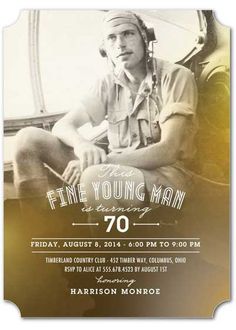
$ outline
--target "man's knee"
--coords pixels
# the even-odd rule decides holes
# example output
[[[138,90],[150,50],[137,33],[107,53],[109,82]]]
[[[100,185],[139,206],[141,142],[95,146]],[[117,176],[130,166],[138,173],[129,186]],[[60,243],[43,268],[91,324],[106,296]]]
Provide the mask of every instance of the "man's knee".
[[[138,199],[135,195],[132,199],[128,199],[124,196],[120,199],[114,198],[118,194],[124,194],[126,182],[126,177],[117,177],[110,175],[104,175],[104,164],[99,165],[94,165],[87,168],[82,174],[80,179],[80,183],[84,185],[88,201],[88,204],[93,205],[100,204],[102,203],[108,207],[116,206],[127,207],[131,205],[137,207],[142,206],[145,201]],[[130,180],[134,182],[134,189],[137,189],[138,184],[143,183],[143,188],[138,190],[140,194],[145,193],[145,188],[142,174],[139,170],[133,169],[134,175]],[[109,194],[111,194],[111,198],[103,197],[103,195],[107,188],[108,187],[107,182],[109,182]],[[120,189],[120,185],[114,183],[118,181],[122,183],[122,191],[113,191],[116,189]],[[99,190],[99,199],[94,197],[96,197],[95,190]],[[118,168],[114,164],[114,169]],[[103,182],[105,185],[105,180],[107,185],[103,186]],[[93,187],[92,182],[94,185]]]
[[[89,167],[84,170],[82,174],[80,179],[80,183],[81,183],[87,188],[92,187],[92,182],[100,180],[99,179],[99,174],[101,169],[103,165],[99,164],[100,165],[94,165]]]
[[[25,160],[33,155],[36,156],[40,151],[42,147],[43,142],[45,142],[45,131],[42,129],[34,127],[27,127],[22,129],[16,134],[15,139],[15,145],[14,160],[16,161]]]

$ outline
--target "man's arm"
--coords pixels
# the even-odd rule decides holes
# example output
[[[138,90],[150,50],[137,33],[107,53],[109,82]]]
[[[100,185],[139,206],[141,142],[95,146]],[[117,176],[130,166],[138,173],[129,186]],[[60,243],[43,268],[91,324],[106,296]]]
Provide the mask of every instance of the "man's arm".
[[[84,125],[85,123],[90,122],[90,120],[88,114],[84,111],[74,110],[69,112],[55,124],[52,130],[52,134],[56,136],[65,144],[73,148],[74,148],[78,143],[86,141],[85,140],[78,132],[78,128]]]
[[[174,115],[162,124],[161,123],[161,128],[162,134],[160,142],[154,144],[143,148],[131,151],[127,150],[127,151],[120,154],[112,154],[108,155],[107,160],[108,163],[124,165],[150,170],[163,166],[171,165],[177,161],[183,139],[185,138],[185,133],[191,119],[188,119],[187,117],[179,115]]]

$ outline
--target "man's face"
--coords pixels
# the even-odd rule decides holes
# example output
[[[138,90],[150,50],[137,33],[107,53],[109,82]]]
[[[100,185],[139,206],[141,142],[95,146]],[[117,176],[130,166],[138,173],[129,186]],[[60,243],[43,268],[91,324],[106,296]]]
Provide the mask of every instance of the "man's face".
[[[115,66],[120,66],[126,70],[133,69],[137,66],[144,61],[144,44],[141,36],[138,29],[135,25],[129,23],[125,23],[114,27],[107,28],[104,34],[104,41],[105,47],[108,57],[110,57]]]

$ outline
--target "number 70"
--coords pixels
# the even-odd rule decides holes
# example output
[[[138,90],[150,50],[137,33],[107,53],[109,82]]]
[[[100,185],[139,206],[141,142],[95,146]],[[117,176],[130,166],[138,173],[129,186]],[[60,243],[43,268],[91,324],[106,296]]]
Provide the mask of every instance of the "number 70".
[[[105,216],[104,219],[105,222],[109,222],[108,226],[106,230],[106,232],[110,232],[114,224],[115,226],[116,224],[116,230],[123,233],[124,232],[128,231],[129,227],[129,221],[128,217],[122,215],[116,218],[116,216]]]

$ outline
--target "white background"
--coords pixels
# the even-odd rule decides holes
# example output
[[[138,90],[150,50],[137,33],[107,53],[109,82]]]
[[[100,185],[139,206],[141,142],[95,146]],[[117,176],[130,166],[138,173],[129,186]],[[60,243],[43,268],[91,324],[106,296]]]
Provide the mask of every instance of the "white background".
[[[235,274],[234,253],[232,256],[232,270],[231,274],[232,280],[232,286],[231,293],[233,301],[229,303],[224,304],[217,309],[213,320],[197,319],[192,320],[160,319],[85,319],[73,318],[69,319],[65,318],[41,319],[21,319],[19,309],[12,303],[3,301],[3,221],[1,222],[0,239],[1,242],[0,247],[1,251],[0,256],[1,263],[0,276],[0,323],[1,329],[15,329],[19,330],[24,329],[48,329],[55,328],[58,330],[68,328],[85,328],[92,327],[97,330],[111,328],[114,330],[122,328],[131,328],[140,329],[149,327],[157,329],[159,327],[167,329],[181,330],[190,329],[192,330],[199,329],[215,330],[220,329],[235,329],[236,310],[236,306],[234,294],[234,280]],[[156,9],[161,8],[181,8],[185,9],[189,8],[198,9],[214,9],[216,12],[216,16],[221,23],[232,27],[232,76],[235,77],[235,69],[233,61],[235,36],[236,12],[233,0],[223,0],[219,1],[213,0],[165,0],[160,1],[156,0],[137,0],[133,1],[127,0],[108,1],[88,0],[84,1],[74,0],[4,0],[0,2],[0,23],[1,29],[5,26],[11,25],[16,21],[21,9],[42,8],[63,8],[67,9],[92,8],[148,8]],[[232,84],[232,127],[236,128],[235,117],[233,114],[234,102],[233,88],[235,84]],[[235,226],[232,225],[232,237],[235,238]],[[235,135],[232,128],[232,143]],[[235,244],[232,243],[232,251],[234,251]],[[232,211],[232,222],[233,224],[234,213]],[[235,161],[233,161],[232,166],[233,170]],[[2,47],[2,34],[1,36],[1,49]],[[2,48],[0,54],[2,59]],[[1,67],[1,78],[2,76],[2,65]],[[2,198],[2,188],[0,192]],[[232,197],[232,204],[234,199]]]

